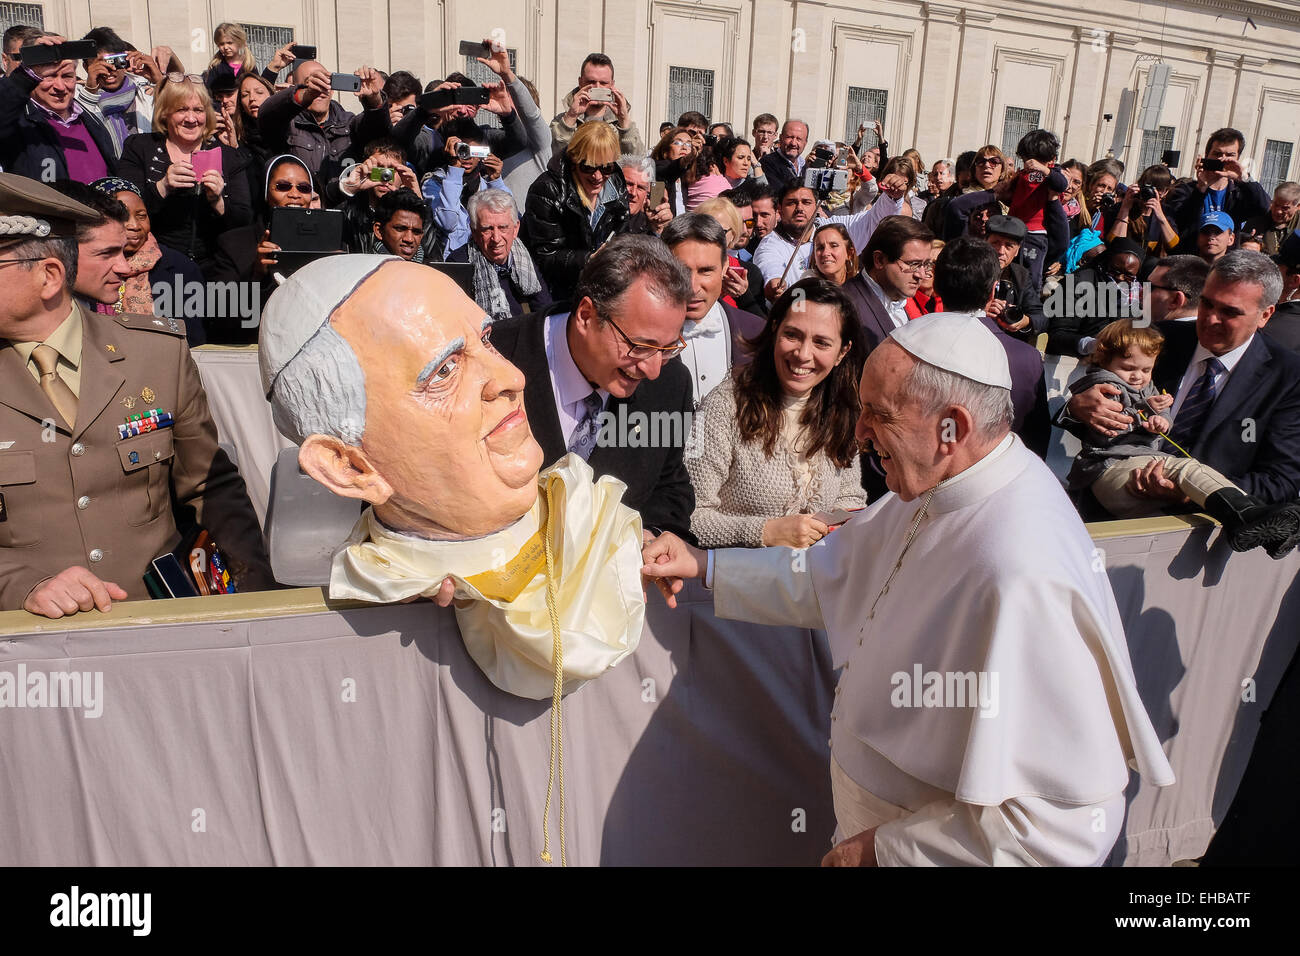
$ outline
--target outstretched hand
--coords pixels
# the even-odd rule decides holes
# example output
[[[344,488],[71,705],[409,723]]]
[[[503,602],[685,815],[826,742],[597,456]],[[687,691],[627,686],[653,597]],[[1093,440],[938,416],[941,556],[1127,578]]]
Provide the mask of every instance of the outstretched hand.
[[[663,594],[669,607],[677,608],[676,595],[682,590],[684,579],[703,578],[707,565],[706,552],[690,545],[673,534],[666,532],[644,544],[642,554],[643,560],[642,575],[644,580],[654,582]]]

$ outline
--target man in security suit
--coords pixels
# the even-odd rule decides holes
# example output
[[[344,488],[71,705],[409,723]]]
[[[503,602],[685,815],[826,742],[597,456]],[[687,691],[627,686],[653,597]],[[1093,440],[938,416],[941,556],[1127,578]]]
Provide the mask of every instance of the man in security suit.
[[[0,277],[5,293],[0,299],[0,610],[23,610],[53,618],[96,608],[107,611],[112,601],[149,597],[143,578],[153,559],[173,550],[182,541],[176,518],[206,527],[225,555],[238,589],[246,591],[274,586],[258,522],[238,471],[218,446],[215,426],[180,322],[139,315],[104,316],[88,312],[72,297],[77,265],[76,225],[101,221],[98,213],[27,177],[0,173]],[[133,413],[151,419],[149,425],[129,424]]]

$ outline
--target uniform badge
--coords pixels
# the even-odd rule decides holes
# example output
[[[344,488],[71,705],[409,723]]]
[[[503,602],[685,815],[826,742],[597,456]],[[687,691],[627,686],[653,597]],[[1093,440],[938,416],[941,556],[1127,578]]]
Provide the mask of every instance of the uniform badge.
[[[134,408],[136,403],[136,400],[134,396],[128,396],[123,399],[122,403],[128,411]]]
[[[139,454],[135,451],[131,451],[128,456],[129,460],[131,464],[138,464],[139,460]]]
[[[155,392],[149,387],[147,386],[143,388],[140,396],[143,402],[147,404],[152,404],[156,397]]]
[[[111,344],[107,344],[105,347],[108,352],[113,353],[117,352],[115,345]]]
[[[173,317],[167,317],[166,321],[169,329],[173,332],[180,332],[180,325]]]
[[[153,324],[159,327],[164,327],[164,322],[160,319],[152,319]]]

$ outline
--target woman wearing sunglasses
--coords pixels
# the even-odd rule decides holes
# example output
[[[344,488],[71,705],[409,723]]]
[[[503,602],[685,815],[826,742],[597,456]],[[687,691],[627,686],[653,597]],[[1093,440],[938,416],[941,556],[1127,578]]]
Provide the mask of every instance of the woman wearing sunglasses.
[[[309,208],[315,190],[311,173],[303,162],[293,155],[285,154],[271,159],[268,164],[262,201],[252,222],[224,233],[219,237],[213,270],[205,273],[214,282],[238,282],[259,281],[261,285],[261,300],[264,304],[276,285],[272,275],[279,247],[270,241],[269,224],[270,210],[282,207]],[[257,342],[258,328],[245,329],[238,320],[211,324],[208,330],[209,341],[216,344],[248,344]]]
[[[218,123],[207,89],[191,76],[169,73],[156,96],[152,133],[129,135],[124,144],[118,173],[139,187],[158,239],[194,260],[207,276],[213,270],[218,236],[253,219],[247,155],[212,139]]]
[[[552,166],[535,181],[529,191],[523,223],[528,245],[556,301],[571,298],[581,271],[590,255],[612,236],[625,231],[630,218],[628,193],[619,164],[619,138],[615,127],[603,122],[583,122],[568,144],[558,167]]]

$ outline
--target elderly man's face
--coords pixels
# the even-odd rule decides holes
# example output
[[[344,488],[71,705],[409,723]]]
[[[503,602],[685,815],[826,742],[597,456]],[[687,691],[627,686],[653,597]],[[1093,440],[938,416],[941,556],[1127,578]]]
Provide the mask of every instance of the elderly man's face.
[[[496,265],[505,265],[519,230],[519,223],[511,213],[482,208],[477,215],[477,223],[471,231],[471,239],[478,250],[489,261]]]
[[[951,167],[945,163],[939,162],[934,164],[929,179],[932,189],[937,193],[946,190],[952,186],[954,179]]]
[[[1255,332],[1264,327],[1274,311],[1274,304],[1261,302],[1263,287],[1251,282],[1227,280],[1211,272],[1203,290],[1196,321],[1198,342],[1218,357],[1246,343]]]
[[[941,415],[924,416],[914,401],[902,394],[908,373],[918,363],[911,355],[891,340],[886,340],[871,353],[864,367],[859,389],[862,409],[856,428],[856,438],[860,444],[869,443],[878,454],[885,473],[887,487],[905,501],[915,500],[943,479],[946,457],[941,453],[940,446],[944,427]]]
[[[1300,209],[1300,199],[1288,199],[1284,197],[1275,195],[1270,205],[1269,213],[1273,222],[1279,226],[1286,224]]]
[[[1017,241],[1009,237],[994,233],[987,236],[987,241],[997,254],[1000,269],[1004,269],[1014,260],[1022,245]]]
[[[808,129],[802,122],[792,121],[786,123],[782,130],[780,141],[780,151],[792,160],[797,159],[802,153],[807,143]]]
[[[628,165],[622,167],[627,190],[629,197],[629,215],[635,215],[642,211],[648,198],[649,192],[649,182],[638,166]]]
[[[491,319],[448,278],[422,265],[402,262],[385,265],[362,285],[335,313],[332,326],[351,345],[366,376],[366,418],[361,450],[391,491],[378,516],[397,531],[444,530],[467,538],[501,530],[525,514],[535,501],[542,450],[531,433],[523,401],[524,375],[493,348],[487,338]]]
[[[31,97],[34,101],[62,117],[70,110],[77,79],[76,64],[73,60],[30,68],[40,79],[39,84],[32,90]]]

